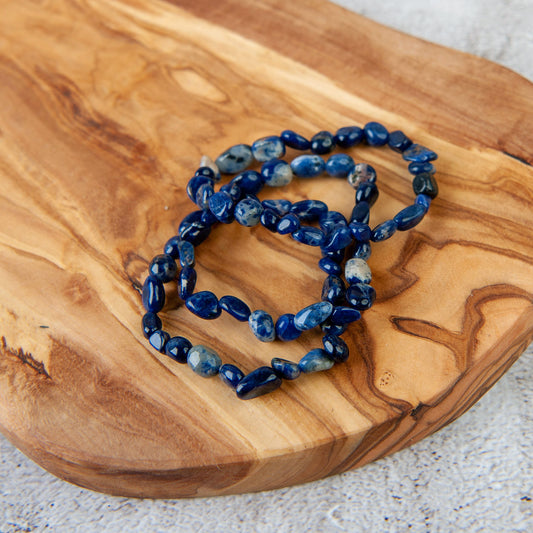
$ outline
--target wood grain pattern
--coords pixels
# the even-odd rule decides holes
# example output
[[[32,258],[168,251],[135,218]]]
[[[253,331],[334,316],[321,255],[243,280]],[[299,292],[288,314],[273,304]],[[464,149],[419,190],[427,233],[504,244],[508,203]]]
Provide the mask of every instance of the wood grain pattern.
[[[33,460],[62,478],[96,490],[132,496],[188,497],[262,490],[317,479],[367,463],[421,439],[461,415],[507,370],[533,337],[533,169],[533,86],[521,77],[486,61],[410,38],[321,1],[208,1],[59,0],[35,2],[0,1],[0,238],[0,430]],[[215,156],[227,147],[291,127],[305,134],[373,119],[403,131],[437,151],[440,194],[420,227],[375,247],[371,260],[379,301],[346,336],[353,352],[349,362],[319,375],[306,376],[269,396],[242,403],[218,380],[202,380],[188,369],[153,353],[140,333],[140,288],[150,259],[175,232],[177,222],[192,209],[183,189],[203,153]],[[258,227],[251,230],[233,226],[214,229],[214,236],[198,249],[199,289],[234,294],[275,315],[296,310],[314,301],[322,285],[315,251]],[[163,316],[169,330],[216,347],[224,359],[248,371],[278,355],[295,360],[318,343],[313,333],[290,345],[257,343],[245,326],[225,317],[209,323],[196,319],[174,300]],[[400,158],[387,151],[367,148],[350,152],[378,169],[381,193],[373,221],[384,221],[412,199],[410,179]],[[353,199],[346,182],[323,179],[292,183],[282,194],[290,199],[319,198],[346,214]]]

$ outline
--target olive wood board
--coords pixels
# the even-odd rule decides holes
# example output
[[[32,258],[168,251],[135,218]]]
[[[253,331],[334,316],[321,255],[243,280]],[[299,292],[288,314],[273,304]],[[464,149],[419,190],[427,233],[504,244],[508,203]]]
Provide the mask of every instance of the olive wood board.
[[[412,444],[454,420],[478,400],[524,351],[533,336],[533,85],[525,79],[491,62],[406,36],[323,1],[230,0],[218,1],[64,0],[36,2],[0,1],[0,431],[43,468],[72,483],[107,493],[140,497],[191,497],[265,490],[318,479],[357,467]],[[159,253],[183,216],[194,209],[184,190],[204,153],[214,158],[227,147],[291,128],[305,135],[374,120],[401,131],[440,154],[436,164],[440,193],[420,226],[374,245],[370,262],[378,301],[345,335],[351,358],[328,371],[304,376],[268,395],[242,402],[219,378],[205,379],[153,350],[141,333],[141,289],[151,257]],[[207,241],[197,248],[198,289],[240,296],[254,309],[265,309],[275,316],[298,310],[318,299],[325,275],[316,267],[320,252],[258,226],[250,229],[233,224],[215,228]],[[225,314],[215,321],[203,321],[186,310],[169,283],[169,304],[161,315],[168,331],[214,347],[223,358],[248,372],[278,356],[294,360],[321,343],[319,332],[309,332],[293,343],[259,343],[246,326]],[[401,157],[388,149],[357,147],[347,153],[376,167],[381,196],[372,211],[372,225],[385,220],[413,201],[411,178]],[[260,193],[262,198],[320,199],[347,215],[355,196],[346,180],[323,177]]]

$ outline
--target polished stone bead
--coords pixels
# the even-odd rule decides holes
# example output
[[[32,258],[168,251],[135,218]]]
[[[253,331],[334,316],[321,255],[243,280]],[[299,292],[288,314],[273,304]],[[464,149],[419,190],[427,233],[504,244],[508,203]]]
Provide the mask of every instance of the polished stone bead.
[[[275,329],[277,338],[282,341],[289,341],[294,340],[300,336],[302,332],[294,326],[294,314],[288,313],[280,316],[276,322]]]
[[[230,182],[231,184],[236,185],[240,188],[242,195],[250,194],[254,195],[260,192],[263,187],[265,182],[263,176],[258,172],[254,170],[246,170],[233,178]]]
[[[290,164],[292,171],[296,176],[304,178],[312,178],[321,175],[325,170],[325,162],[319,155],[301,155],[292,160]]]
[[[284,130],[281,134],[281,139],[285,144],[287,146],[294,149],[303,151],[308,150],[311,146],[310,141],[301,135],[291,130]]]
[[[277,229],[278,233],[283,235],[291,233],[291,234],[296,231],[300,228],[300,222],[299,218],[295,215],[290,213],[281,218],[278,224]]]
[[[309,373],[331,369],[334,364],[334,361],[324,349],[317,348],[310,351],[299,361],[298,365],[301,371],[305,373]]]
[[[327,257],[340,264],[344,259],[345,254],[345,250],[341,248],[341,250],[334,251],[332,252],[328,252],[322,251],[322,256]]]
[[[431,198],[428,196],[424,194],[418,194],[415,200],[415,203],[423,206],[424,207],[426,212],[427,212],[431,204]]]
[[[415,176],[412,184],[413,190],[416,195],[423,194],[428,196],[433,199],[438,195],[438,187],[437,183],[433,174],[426,173],[422,173]]]
[[[334,137],[330,132],[326,131],[320,131],[311,138],[311,151],[316,154],[326,154],[332,151],[335,147],[335,141]]]
[[[379,195],[378,189],[375,183],[369,182],[362,182],[358,187],[356,193],[356,202],[365,202],[371,207],[376,202]]]
[[[162,328],[162,324],[161,320],[156,313],[148,312],[143,315],[142,321],[142,325],[143,335],[148,339],[156,330],[160,330]]]
[[[146,278],[146,279],[143,285],[142,298],[143,305],[146,310],[147,311],[155,313],[159,312],[163,308],[165,301],[165,294],[163,282],[159,279],[151,275]]]
[[[263,342],[269,342],[274,341],[276,336],[274,323],[270,314],[262,310],[256,310],[250,314],[248,321],[251,330],[258,339]]]
[[[358,310],[365,310],[370,308],[375,301],[376,295],[374,288],[368,284],[356,283],[348,287],[346,291],[346,300],[351,306]]]
[[[203,212],[200,209],[199,211],[195,211],[187,215],[180,224],[178,231],[180,239],[189,241],[195,246],[201,243],[210,235],[211,227],[205,224],[202,219]]]
[[[340,226],[348,226],[346,219],[343,214],[336,211],[329,211],[319,218],[319,227],[323,230],[325,234],[329,234],[333,230]]]
[[[328,212],[327,204],[319,200],[304,200],[293,203],[290,212],[296,215],[303,222],[309,222],[318,220]]]
[[[291,234],[292,238],[298,242],[311,246],[322,246],[325,236],[323,232],[318,228],[310,226],[303,226]]]
[[[364,163],[359,163],[354,165],[354,166],[348,174],[347,177],[348,182],[355,190],[363,183],[368,182],[375,183],[377,178],[377,174],[375,170],[371,165]]]
[[[359,242],[368,242],[370,238],[371,234],[371,228],[366,224],[360,223],[354,221],[349,224],[349,228],[355,240]]]
[[[362,314],[357,310],[351,307],[341,306],[335,307],[331,316],[330,320],[332,324],[349,324],[360,319]]]
[[[434,166],[431,162],[412,162],[408,164],[408,169],[411,174],[415,175],[423,173],[427,173],[434,174],[436,170]]]
[[[239,144],[234,146],[233,146],[218,156],[215,162],[221,173],[226,174],[235,174],[243,171],[252,163],[253,159],[252,151],[250,146],[245,144]]]
[[[342,273],[342,267],[335,261],[328,257],[324,257],[319,260],[318,266],[321,270],[328,274],[338,275]]]
[[[261,224],[271,232],[277,232],[277,227],[280,220],[280,216],[276,212],[271,209],[263,209],[260,219]]]
[[[297,363],[285,359],[279,358],[273,358],[271,361],[272,368],[278,377],[288,380],[293,380],[299,377],[301,373],[301,371]]]
[[[187,363],[194,372],[203,377],[210,377],[217,374],[221,365],[221,360],[218,354],[212,349],[203,345],[195,345],[190,348],[187,354]]]
[[[400,211],[394,218],[394,222],[395,222],[399,231],[404,231],[412,228],[416,226],[423,218],[426,212],[425,206],[418,204],[414,204],[409,206]]]
[[[281,187],[289,184],[293,178],[293,170],[289,164],[285,161],[277,159],[273,159],[264,163],[261,168],[261,174],[266,185],[273,187]]]
[[[371,254],[371,248],[370,243],[366,242],[361,242],[355,245],[352,255],[352,257],[356,258],[360,258],[366,261],[370,258]]]
[[[294,324],[297,329],[304,331],[311,329],[321,324],[329,318],[333,310],[333,306],[330,302],[322,301],[306,307],[297,313],[294,318]]]
[[[201,291],[190,296],[185,302],[186,307],[194,314],[201,318],[210,320],[218,317],[221,313],[219,302],[215,294],[210,291]]]
[[[193,293],[196,285],[197,278],[197,274],[194,268],[190,267],[186,267],[181,270],[179,275],[178,282],[178,293],[179,297],[183,300],[187,300]]]
[[[252,227],[258,224],[263,210],[263,205],[256,199],[251,197],[247,197],[237,203],[234,213],[235,218],[239,224],[248,227]]]
[[[202,211],[201,221],[208,227],[210,227],[219,222],[218,220],[209,209],[207,209]]]
[[[166,254],[160,254],[154,257],[151,262],[149,266],[149,271],[150,275],[155,277],[164,283],[168,282],[172,280],[176,277],[177,273],[177,267],[176,263],[174,259],[171,255],[164,253]]]
[[[274,211],[281,217],[288,213],[289,213],[292,204],[290,201],[282,199],[275,200],[271,199],[262,200],[262,204],[265,209],[270,209]]]
[[[369,284],[372,278],[371,271],[366,261],[362,259],[358,258],[350,258],[345,264],[345,277],[346,281],[350,284],[357,283],[364,283]]]
[[[209,199],[214,193],[214,189],[212,183],[205,183],[199,187],[196,196],[195,202],[200,209],[204,210],[209,208],[209,202],[208,204]]]
[[[211,196],[209,199],[209,208],[213,215],[221,222],[226,224],[231,223],[234,219],[234,202],[231,196],[227,192],[219,191]]]
[[[342,127],[338,129],[334,137],[337,145],[342,148],[349,148],[355,146],[360,143],[363,139],[364,135],[362,128],[355,126],[349,126],[347,127]]]
[[[417,144],[412,144],[408,149],[403,152],[402,157],[407,161],[417,162],[419,163],[432,161],[438,158],[437,154],[431,150],[421,145]]]
[[[389,238],[396,232],[397,228],[396,222],[393,220],[388,220],[373,228],[371,235],[371,240],[374,242],[378,242],[383,241]]]
[[[255,398],[264,395],[273,391],[280,387],[282,383],[282,379],[278,377],[271,367],[264,366],[258,368],[242,378],[236,388],[236,393],[239,398],[246,400]]]
[[[324,243],[322,246],[322,250],[328,252],[343,249],[350,245],[353,239],[352,234],[349,228],[345,226],[339,226],[330,232],[325,239]]]
[[[352,211],[350,219],[350,223],[353,222],[357,222],[365,224],[368,224],[369,220],[370,208],[369,204],[363,201],[355,205]]]
[[[320,326],[324,334],[330,334],[338,336],[342,335],[346,330],[348,326],[347,324],[333,324],[330,319],[329,319]]]
[[[330,176],[342,178],[347,177],[350,172],[353,168],[355,164],[353,158],[347,154],[341,154],[343,153],[330,156],[326,163],[326,171]]]
[[[180,336],[176,336],[169,339],[165,347],[165,352],[169,357],[178,362],[182,364],[187,363],[187,355],[192,345],[190,341],[184,337]]]
[[[209,178],[213,180],[214,181],[218,181],[216,178],[216,173],[214,169],[212,167],[208,166],[201,166],[195,171],[195,176],[204,176]],[[217,179],[220,179],[220,175],[219,178]]]
[[[375,122],[368,122],[364,127],[364,132],[365,138],[369,146],[382,146],[387,143],[389,138],[389,134],[386,128],[382,124]]]
[[[190,242],[186,241],[181,241],[178,246],[180,264],[183,268],[187,266],[191,267],[195,265],[195,253],[194,246]]]
[[[264,162],[273,159],[277,159],[283,157],[285,154],[285,145],[279,136],[269,136],[256,140],[252,145],[252,153],[255,159],[260,162]]]
[[[231,295],[227,295],[220,298],[219,303],[220,307],[229,314],[238,320],[242,322],[247,322],[250,316],[251,311],[247,304],[240,299]]]
[[[166,331],[160,330],[156,330],[150,335],[149,340],[150,344],[157,350],[162,353],[164,353],[166,344],[170,338],[170,335]]]
[[[343,280],[338,276],[333,274],[328,276],[325,280],[323,284],[321,296],[322,301],[327,301],[335,304],[343,300],[345,292],[345,286]]]
[[[177,236],[172,236],[166,243],[164,247],[164,253],[169,255],[174,259],[180,258],[179,257],[179,253],[178,248],[179,242],[182,240]]]
[[[214,180],[206,176],[195,176],[190,179],[187,185],[186,190],[188,196],[195,204],[196,202],[197,194],[201,186],[208,184],[213,184]]]
[[[400,130],[396,130],[389,134],[388,144],[391,149],[397,152],[401,153],[403,152],[412,145],[412,141]]]
[[[220,181],[221,177],[219,168],[218,168],[214,162],[209,156],[203,155],[201,158],[200,162],[200,166],[203,167],[207,167],[213,170],[214,174],[214,179],[216,182]]]
[[[230,182],[225,184],[220,187],[219,192],[224,192],[230,195],[234,203],[239,201],[243,196],[243,192],[239,186],[234,183]]]
[[[219,376],[224,383],[234,389],[236,388],[240,381],[244,378],[244,374],[237,366],[230,364],[223,364],[219,369]]]
[[[336,335],[332,334],[327,334],[323,336],[322,342],[325,350],[328,354],[330,358],[339,363],[345,362],[349,356],[349,349],[347,345],[341,338]]]

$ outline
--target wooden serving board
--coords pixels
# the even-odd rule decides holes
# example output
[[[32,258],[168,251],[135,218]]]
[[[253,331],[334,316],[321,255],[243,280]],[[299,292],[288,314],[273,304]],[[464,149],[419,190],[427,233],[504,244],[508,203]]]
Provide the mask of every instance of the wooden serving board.
[[[114,494],[150,497],[203,496],[269,489],[317,479],[359,466],[415,442],[460,416],[504,373],[530,342],[533,334],[533,84],[502,67],[394,32],[324,1],[229,0],[219,1],[63,0],[40,2],[0,1],[0,431],[26,454],[53,474],[85,487]],[[227,147],[291,128],[304,134],[377,120],[437,150],[440,194],[422,224],[375,247],[371,260],[378,303],[346,335],[352,354],[349,361],[323,373],[306,376],[265,397],[240,402],[219,379],[203,379],[151,349],[140,332],[141,303],[139,292],[150,259],[175,232],[178,221],[193,209],[183,189],[204,153],[214,157]],[[250,230],[234,225],[215,229],[213,237],[198,249],[199,290],[236,295],[276,316],[315,302],[325,276],[315,267],[319,252],[259,227]],[[215,347],[225,362],[235,362],[247,372],[277,356],[296,360],[320,342],[318,334],[306,334],[296,343],[259,344],[245,325],[224,316],[213,322],[201,321],[179,305],[162,313],[169,331]],[[381,194],[372,214],[374,223],[387,219],[414,199],[405,162],[390,150],[362,148],[349,153],[377,167]],[[323,199],[334,209],[349,213],[354,194],[344,180],[322,178],[297,181],[270,197]]]

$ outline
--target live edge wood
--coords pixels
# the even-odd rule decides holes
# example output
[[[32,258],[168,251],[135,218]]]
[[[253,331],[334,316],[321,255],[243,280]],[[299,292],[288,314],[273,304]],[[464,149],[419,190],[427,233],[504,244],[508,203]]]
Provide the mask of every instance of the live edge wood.
[[[14,1],[0,1],[0,431],[26,454],[54,474],[85,487],[114,494],[149,497],[189,497],[262,490],[309,481],[359,466],[413,443],[460,416],[503,374],[530,342],[533,334],[533,151],[533,86],[525,79],[487,61],[412,39],[322,1],[226,0],[143,1],[138,0]],[[204,380],[150,350],[140,331],[141,305],[139,291],[149,260],[175,232],[177,221],[192,208],[183,190],[203,153],[215,156],[233,143],[244,142],[291,127],[305,134],[375,119],[437,150],[440,194],[421,226],[375,247],[371,261],[379,301],[347,335],[352,354],[348,363],[285,385],[273,395],[241,402],[218,379]],[[198,249],[199,288],[237,295],[275,315],[296,310],[316,299],[324,275],[316,268],[317,252],[260,228],[249,230],[234,226],[217,228],[214,236]],[[179,306],[163,313],[168,329],[216,347],[226,362],[236,362],[247,372],[276,355],[296,359],[320,341],[313,333],[290,345],[256,343],[246,326],[225,317],[206,324]],[[377,166],[381,192],[373,222],[384,220],[412,201],[410,180],[402,159],[386,150],[355,149],[355,157]],[[345,181],[325,178],[296,183],[269,196],[324,199],[332,207],[347,213],[354,197]]]

